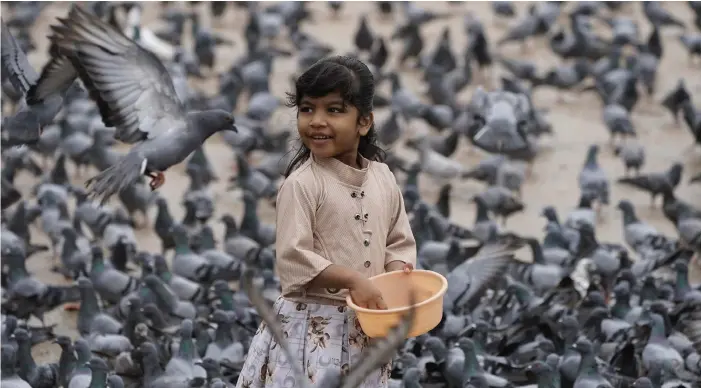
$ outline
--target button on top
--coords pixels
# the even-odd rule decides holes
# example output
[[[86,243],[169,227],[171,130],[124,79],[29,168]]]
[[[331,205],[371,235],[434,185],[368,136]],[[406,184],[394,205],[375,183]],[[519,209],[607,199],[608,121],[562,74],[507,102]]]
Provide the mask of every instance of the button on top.
[[[351,195],[352,198],[356,198],[357,196],[356,192],[352,192]]]
[[[368,239],[365,239],[363,242],[364,246],[366,246],[366,247],[370,245],[370,243]]]
[[[368,213],[365,213],[364,216],[364,217],[367,221],[368,217]]]
[[[369,268],[371,264],[371,262],[370,261],[366,261],[364,264],[365,269],[366,268]]]
[[[362,190],[360,194],[361,198],[365,196],[364,190],[363,192]]]
[[[354,220],[360,220],[361,218],[360,214],[356,214],[354,218],[356,219]]]

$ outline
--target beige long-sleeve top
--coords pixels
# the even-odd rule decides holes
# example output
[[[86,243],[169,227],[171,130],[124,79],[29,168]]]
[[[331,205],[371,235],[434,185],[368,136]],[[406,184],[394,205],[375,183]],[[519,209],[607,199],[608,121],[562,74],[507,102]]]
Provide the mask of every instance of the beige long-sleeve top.
[[[348,290],[334,289],[310,289],[307,284],[331,264],[341,265],[358,271],[369,277],[384,273],[386,264],[398,260],[416,265],[416,243],[405,211],[403,198],[394,176],[385,164],[363,159],[363,169],[355,169],[334,158],[316,158],[312,156],[285,179],[278,193],[277,202],[276,269],[281,283],[282,295],[288,299],[313,303],[338,304],[345,300]]]

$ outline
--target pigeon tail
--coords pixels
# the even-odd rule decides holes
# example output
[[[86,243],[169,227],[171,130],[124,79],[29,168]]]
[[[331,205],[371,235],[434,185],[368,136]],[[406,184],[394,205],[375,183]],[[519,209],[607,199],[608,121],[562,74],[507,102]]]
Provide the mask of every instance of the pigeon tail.
[[[116,163],[86,181],[86,185],[90,196],[94,197],[101,196],[101,205],[104,205],[107,200],[113,195],[126,189],[138,181],[142,174],[148,172],[146,167],[147,159],[139,152],[132,151],[128,153]]]
[[[78,286],[74,285],[69,286],[49,286],[42,302],[46,305],[51,309],[63,304],[73,302],[79,302],[81,298]]]

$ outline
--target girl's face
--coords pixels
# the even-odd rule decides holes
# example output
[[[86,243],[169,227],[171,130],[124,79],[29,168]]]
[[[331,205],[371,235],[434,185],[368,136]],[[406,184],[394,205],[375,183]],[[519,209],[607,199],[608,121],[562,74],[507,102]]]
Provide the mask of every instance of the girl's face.
[[[359,119],[359,112],[356,107],[344,102],[339,93],[335,92],[322,97],[315,98],[309,97],[303,97],[299,105],[297,122],[299,135],[303,143],[311,152],[315,156],[321,158],[335,158],[353,167],[358,167],[357,160],[359,137],[367,134],[373,122],[373,114]]]

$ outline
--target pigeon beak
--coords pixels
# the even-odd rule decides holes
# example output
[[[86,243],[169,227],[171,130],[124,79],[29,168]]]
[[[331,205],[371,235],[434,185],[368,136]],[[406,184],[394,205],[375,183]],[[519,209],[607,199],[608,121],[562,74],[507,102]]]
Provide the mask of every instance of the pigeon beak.
[[[228,129],[234,132],[238,133],[238,130],[236,126],[234,125],[233,125]]]

